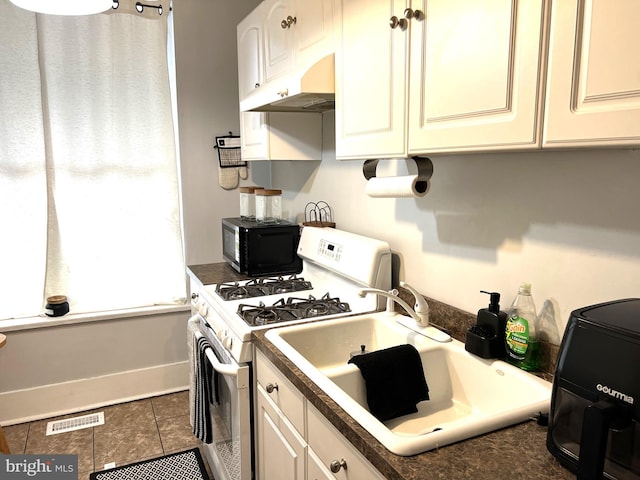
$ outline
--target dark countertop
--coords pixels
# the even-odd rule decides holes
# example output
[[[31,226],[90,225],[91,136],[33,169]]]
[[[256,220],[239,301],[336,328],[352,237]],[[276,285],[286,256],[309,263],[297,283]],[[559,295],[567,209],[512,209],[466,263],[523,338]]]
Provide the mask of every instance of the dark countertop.
[[[253,336],[255,345],[354,446],[389,480],[463,479],[490,480],[510,480],[514,478],[539,479],[575,479],[575,475],[560,465],[545,447],[547,428],[539,426],[534,420],[411,457],[401,457],[390,452],[347,414],[303,373],[265,337],[266,330],[255,330]]]
[[[189,265],[187,268],[203,285],[216,284],[246,279],[250,277],[237,273],[228,263],[213,263],[211,264]]]
[[[398,456],[390,452],[348,415],[269,341],[265,337],[266,330],[255,330],[253,336],[255,345],[305,396],[369,461],[376,468],[389,480],[465,479],[470,478],[481,480],[510,480],[514,478],[539,479],[575,479],[575,475],[560,465],[545,447],[547,428],[539,426],[535,421],[530,421],[421,454],[409,457]],[[455,338],[466,331],[466,327],[459,327],[473,320],[474,316],[428,298],[434,323],[448,326],[457,325],[457,330],[448,328]],[[225,263],[189,266],[189,270],[204,284],[219,283],[247,278],[238,274]]]

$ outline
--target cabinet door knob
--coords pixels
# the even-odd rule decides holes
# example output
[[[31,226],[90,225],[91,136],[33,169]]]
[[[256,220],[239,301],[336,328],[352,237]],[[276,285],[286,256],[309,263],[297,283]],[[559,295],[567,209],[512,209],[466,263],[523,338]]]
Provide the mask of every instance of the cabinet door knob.
[[[270,395],[274,390],[278,390],[278,386],[277,383],[273,384],[272,383],[268,383],[265,387],[265,389]]]
[[[395,15],[390,18],[389,24],[392,29],[396,29],[396,28],[400,27],[401,30],[406,30],[408,23],[407,19],[403,18],[399,19]]]
[[[338,460],[340,461],[336,460],[332,461],[329,467],[332,473],[337,473],[339,472],[341,468],[345,470],[347,470],[347,464],[345,460],[343,459]]]
[[[297,22],[297,17],[293,17],[289,15],[287,18],[282,20],[281,23],[281,27],[282,29],[286,29],[290,28],[292,24],[296,24]]]
[[[414,19],[418,20],[419,21],[423,20],[425,15],[424,14],[421,10],[412,10],[411,8],[407,8],[404,12],[405,18],[409,20]]]
[[[254,88],[259,88],[260,87],[260,83],[255,83]]]

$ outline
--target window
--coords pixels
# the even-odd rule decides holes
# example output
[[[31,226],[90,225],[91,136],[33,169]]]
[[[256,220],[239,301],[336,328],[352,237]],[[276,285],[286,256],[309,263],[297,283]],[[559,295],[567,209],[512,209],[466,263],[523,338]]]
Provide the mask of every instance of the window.
[[[40,315],[49,295],[67,295],[73,313],[89,312],[185,302],[186,292],[180,221],[179,183],[170,79],[172,43],[167,9],[160,16],[156,9],[145,9],[141,15],[121,1],[118,10],[96,15],[73,17],[34,14],[17,8],[7,0],[0,1],[0,241],[0,319]]]

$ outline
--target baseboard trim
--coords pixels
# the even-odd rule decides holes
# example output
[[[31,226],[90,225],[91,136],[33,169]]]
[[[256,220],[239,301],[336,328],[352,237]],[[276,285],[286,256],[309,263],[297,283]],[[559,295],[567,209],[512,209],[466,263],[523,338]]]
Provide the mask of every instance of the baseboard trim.
[[[175,363],[96,377],[0,393],[0,423],[5,426],[88,410],[105,406],[189,389],[189,361]]]

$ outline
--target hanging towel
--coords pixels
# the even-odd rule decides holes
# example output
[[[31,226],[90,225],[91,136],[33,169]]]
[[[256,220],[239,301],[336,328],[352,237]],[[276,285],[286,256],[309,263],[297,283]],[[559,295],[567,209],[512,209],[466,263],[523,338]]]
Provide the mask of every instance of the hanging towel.
[[[425,377],[419,352],[412,345],[406,344],[352,357],[348,362],[357,365],[364,379],[367,393],[367,402],[371,413],[382,422],[404,415],[417,412],[417,403],[429,399],[429,389]]]
[[[187,345],[189,364],[189,399],[190,421],[191,425],[193,428],[195,416],[195,396],[196,392],[195,373],[197,361],[197,355],[194,354],[195,333],[198,329],[198,325],[199,321],[197,315],[190,318],[187,325]]]
[[[212,348],[208,340],[200,334],[197,328],[197,319],[188,323],[191,365],[190,384],[190,419],[194,435],[205,443],[211,443],[213,439],[211,416],[211,405],[215,400],[217,403],[217,397],[214,393],[217,382],[217,374],[207,357],[207,350]]]

